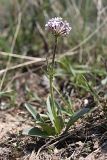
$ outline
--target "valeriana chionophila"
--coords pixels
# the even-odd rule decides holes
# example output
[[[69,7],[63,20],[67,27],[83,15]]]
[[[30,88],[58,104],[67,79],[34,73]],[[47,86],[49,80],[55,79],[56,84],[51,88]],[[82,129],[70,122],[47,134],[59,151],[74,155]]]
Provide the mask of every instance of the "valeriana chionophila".
[[[50,19],[46,25],[45,26],[46,29],[53,34],[55,40],[54,45],[53,53],[52,58],[52,62],[47,65],[47,74],[49,79],[50,89],[50,94],[47,98],[47,103],[46,101],[47,107],[47,111],[49,111],[45,114],[39,114],[30,104],[26,103],[25,106],[27,109],[31,114],[35,120],[36,122],[36,126],[34,127],[23,131],[23,134],[34,136],[45,137],[52,137],[58,135],[63,131],[63,133],[67,132],[71,125],[75,124],[73,123],[75,122],[86,113],[90,111],[90,109],[91,108],[87,107],[89,104],[86,103],[86,106],[80,110],[80,111],[74,114],[73,112],[70,114],[68,112],[68,111],[62,109],[61,107],[54,97],[54,88],[60,96],[60,94],[53,82],[53,81],[55,74],[54,69],[55,57],[57,46],[57,41],[60,36],[65,36],[69,34],[71,29],[72,29],[67,21],[63,21],[62,18],[58,17],[57,17]],[[70,115],[69,119],[66,117],[63,115]],[[66,103],[65,99],[62,100],[67,104],[65,105],[69,105],[70,104]],[[67,118],[67,119],[63,119],[65,118]],[[65,130],[64,128],[65,126]]]
[[[68,35],[71,30],[72,29],[67,21],[62,21],[64,20],[60,17],[56,17],[51,19],[50,19],[45,26],[45,29],[53,33],[54,35],[58,36],[62,35],[60,36],[64,36]]]
[[[62,21],[64,20],[60,17],[57,17],[50,19],[45,26],[45,29],[54,35],[54,40],[55,38],[54,45],[52,60],[52,63],[48,66],[47,67],[47,71],[50,83],[50,96],[48,97],[48,101],[47,105],[49,114],[48,114],[50,117],[52,123],[55,128],[56,133],[58,134],[60,133],[63,126],[63,122],[62,117],[61,118],[59,113],[58,115],[58,111],[59,109],[57,107],[56,102],[54,98],[54,91],[53,93],[54,86],[53,81],[55,72],[54,71],[55,56],[57,48],[57,44],[59,36],[67,36],[71,30],[72,29],[67,21]]]

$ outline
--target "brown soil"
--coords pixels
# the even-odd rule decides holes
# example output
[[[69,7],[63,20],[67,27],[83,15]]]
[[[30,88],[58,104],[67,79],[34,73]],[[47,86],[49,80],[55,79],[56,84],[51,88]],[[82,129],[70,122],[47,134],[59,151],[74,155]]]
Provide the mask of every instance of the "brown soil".
[[[28,127],[33,126],[34,123],[32,118],[23,106],[23,103],[27,100],[29,101],[28,96],[26,99],[26,96],[22,88],[25,84],[29,86],[31,92],[38,92],[38,95],[44,98],[45,100],[47,93],[46,89],[42,89],[43,87],[41,86],[40,79],[41,79],[38,75],[34,74],[35,75],[28,75],[23,78],[21,78],[15,79],[15,83],[18,81],[20,85],[16,87],[18,93],[16,104],[18,104],[17,106],[2,110],[0,110],[0,160],[56,160],[97,160],[106,160],[107,158],[107,119],[106,119],[104,114],[100,108],[96,106],[96,109],[91,113],[86,116],[81,120],[79,120],[71,130],[66,134],[56,138],[52,140],[53,139],[45,139],[33,137],[25,136],[22,135],[23,128],[24,129]],[[34,103],[38,106],[37,108],[39,112],[42,112],[41,106],[39,101],[36,101],[32,100],[32,103]],[[28,76],[29,78],[26,77]]]

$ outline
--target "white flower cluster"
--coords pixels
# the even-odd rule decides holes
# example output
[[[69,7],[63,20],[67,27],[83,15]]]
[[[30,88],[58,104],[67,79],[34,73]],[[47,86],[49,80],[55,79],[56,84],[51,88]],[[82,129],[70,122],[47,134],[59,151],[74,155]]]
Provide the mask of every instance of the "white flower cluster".
[[[55,35],[59,36],[62,35],[60,36],[64,36],[68,35],[72,28],[70,27],[68,22],[67,21],[63,21],[61,17],[57,17],[50,19],[46,25],[45,24],[45,29],[51,32]]]

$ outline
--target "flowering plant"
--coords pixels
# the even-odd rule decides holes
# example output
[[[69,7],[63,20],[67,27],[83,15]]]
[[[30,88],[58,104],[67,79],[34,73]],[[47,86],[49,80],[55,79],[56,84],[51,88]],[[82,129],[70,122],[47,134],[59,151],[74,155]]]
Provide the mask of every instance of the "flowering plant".
[[[30,104],[25,104],[25,106],[27,109],[32,115],[36,122],[37,127],[32,128],[24,132],[24,134],[35,136],[44,137],[48,137],[58,135],[65,132],[69,129],[71,125],[73,125],[75,121],[76,121],[82,116],[90,110],[91,109],[87,107],[87,104],[83,109],[76,113],[75,113],[72,111],[69,113],[65,111],[63,113],[63,110],[54,97],[54,88],[60,95],[60,93],[56,88],[54,85],[54,81],[53,81],[55,74],[55,56],[57,49],[58,38],[61,36],[68,36],[71,30],[72,29],[67,21],[63,21],[61,17],[56,17],[51,19],[50,19],[45,26],[45,29],[54,35],[55,42],[54,44],[54,48],[53,52],[52,61],[51,63],[47,65],[47,74],[49,79],[50,85],[50,93],[47,99],[47,114],[40,114],[35,111]],[[64,119],[66,116],[64,118],[64,114],[65,114],[71,117],[70,118]],[[70,104],[68,104],[62,96],[62,100],[66,103],[66,105],[70,106]]]
[[[56,36],[64,36],[69,35],[70,32],[72,28],[70,27],[68,22],[67,21],[63,21],[61,17],[56,17],[51,19],[50,19],[46,25],[45,26],[46,30],[50,31],[51,32]]]

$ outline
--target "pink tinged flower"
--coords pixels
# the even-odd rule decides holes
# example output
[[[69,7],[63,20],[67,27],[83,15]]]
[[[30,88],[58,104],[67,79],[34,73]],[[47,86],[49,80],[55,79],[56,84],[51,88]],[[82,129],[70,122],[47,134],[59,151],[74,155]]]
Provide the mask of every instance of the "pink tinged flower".
[[[70,27],[68,22],[67,21],[63,21],[61,17],[56,17],[51,19],[50,19],[45,26],[45,29],[49,31],[50,33],[51,31],[54,35],[61,36],[59,35],[64,36],[68,35],[72,28]]]

